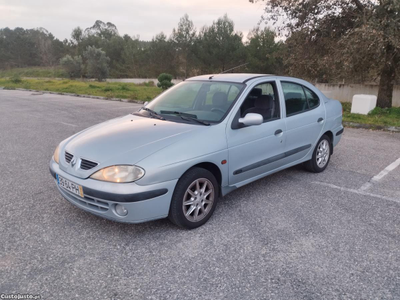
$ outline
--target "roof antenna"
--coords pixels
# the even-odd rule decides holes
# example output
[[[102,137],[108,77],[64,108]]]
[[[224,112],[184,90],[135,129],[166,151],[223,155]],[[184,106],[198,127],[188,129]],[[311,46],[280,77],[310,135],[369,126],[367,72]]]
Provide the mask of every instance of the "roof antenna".
[[[214,75],[213,75],[209,77],[209,80],[213,79]]]
[[[230,69],[224,71],[218,74],[222,74],[238,68],[246,65],[250,63],[245,63],[240,65],[239,65]]]

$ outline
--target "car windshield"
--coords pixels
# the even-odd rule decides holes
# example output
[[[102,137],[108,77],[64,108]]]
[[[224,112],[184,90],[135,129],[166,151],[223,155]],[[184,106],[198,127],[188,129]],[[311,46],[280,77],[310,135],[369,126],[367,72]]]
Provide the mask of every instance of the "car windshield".
[[[227,82],[195,81],[186,81],[180,83],[166,91],[149,103],[146,107],[147,111],[143,109],[139,112],[147,116],[150,110],[156,115],[166,118],[172,118],[186,121],[195,119],[201,121],[213,123],[220,122],[224,117],[240,94],[245,84]]]

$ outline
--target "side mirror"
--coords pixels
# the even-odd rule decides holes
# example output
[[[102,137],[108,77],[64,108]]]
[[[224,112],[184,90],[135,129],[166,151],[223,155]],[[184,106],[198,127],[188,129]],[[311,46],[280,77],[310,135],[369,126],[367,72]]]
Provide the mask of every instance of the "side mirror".
[[[239,118],[238,122],[246,126],[248,126],[259,125],[263,123],[263,116],[259,114],[255,113],[247,113],[244,118]]]

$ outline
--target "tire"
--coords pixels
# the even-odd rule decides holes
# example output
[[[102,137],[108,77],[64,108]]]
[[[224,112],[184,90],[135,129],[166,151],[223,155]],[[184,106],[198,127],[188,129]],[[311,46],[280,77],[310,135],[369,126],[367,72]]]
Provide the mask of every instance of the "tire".
[[[194,229],[206,223],[212,215],[216,207],[219,194],[219,186],[217,181],[212,173],[205,169],[196,167],[189,170],[179,179],[172,197],[169,214],[169,220],[178,226],[188,229]]]
[[[319,173],[324,171],[328,165],[329,163],[332,152],[332,144],[330,139],[327,135],[323,135],[318,142],[313,152],[312,159],[304,163],[305,168],[309,171],[315,173]]]

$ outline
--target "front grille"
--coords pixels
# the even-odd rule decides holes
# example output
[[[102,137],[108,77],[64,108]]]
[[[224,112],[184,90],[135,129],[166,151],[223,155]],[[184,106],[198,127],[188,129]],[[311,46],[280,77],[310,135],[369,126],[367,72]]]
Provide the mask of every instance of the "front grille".
[[[65,152],[65,159],[67,163],[70,163],[73,157],[73,155],[67,152]]]
[[[80,168],[84,170],[89,170],[97,166],[98,164],[98,163],[90,161],[85,159],[81,159],[81,161]]]
[[[102,201],[98,199],[92,198],[85,195],[84,198],[82,198],[71,193],[62,188],[57,185],[58,188],[63,196],[69,200],[74,203],[79,204],[97,212],[105,212],[109,210],[109,204],[106,202]]]

